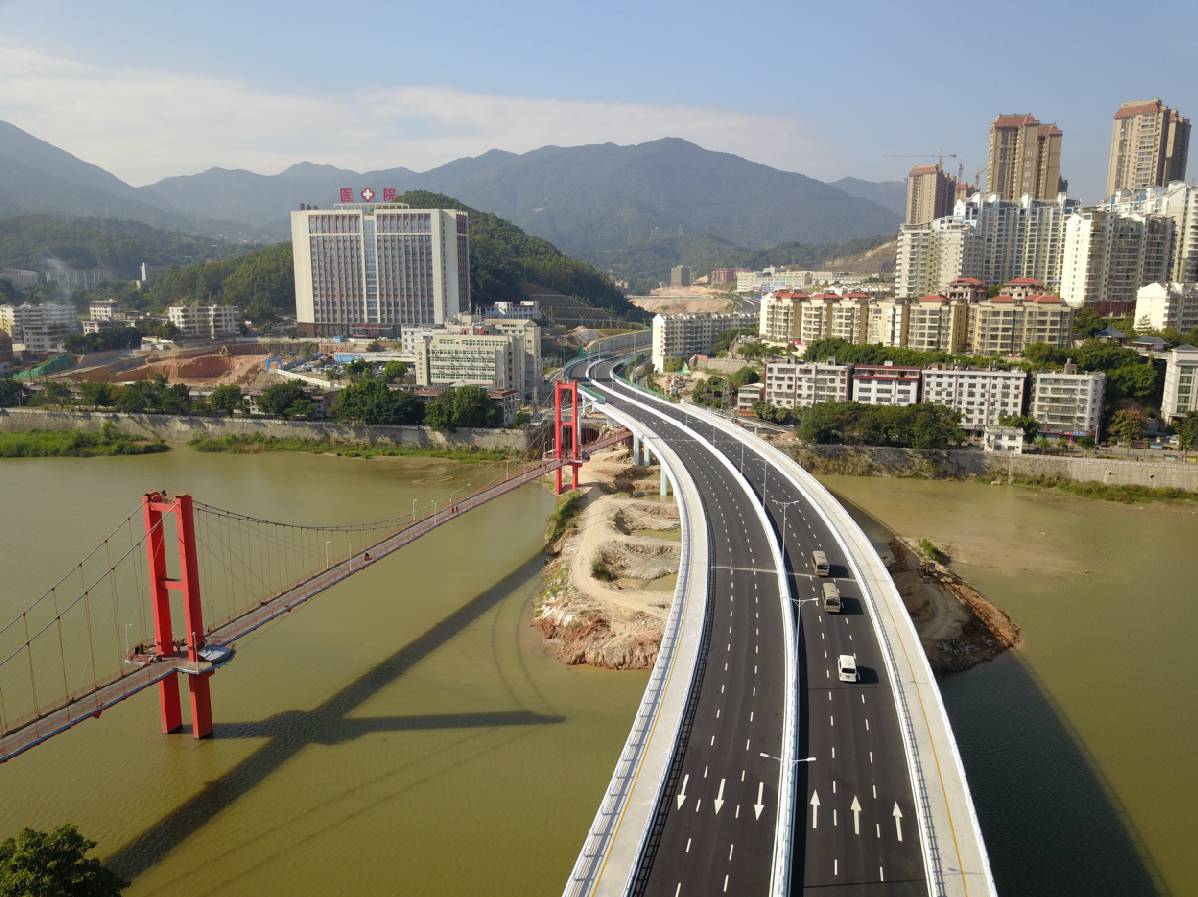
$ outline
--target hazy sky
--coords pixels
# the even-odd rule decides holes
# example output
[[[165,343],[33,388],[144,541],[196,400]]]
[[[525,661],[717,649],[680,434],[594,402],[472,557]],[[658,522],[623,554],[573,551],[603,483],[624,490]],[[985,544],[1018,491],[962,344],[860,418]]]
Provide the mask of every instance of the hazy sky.
[[[272,173],[303,159],[359,169],[403,165],[420,170],[495,147],[521,151],[547,144],[632,143],[670,135],[827,180],[849,175],[875,180],[902,178],[912,161],[882,155],[942,150],[960,154],[969,174],[984,164],[987,124],[998,112],[1029,112],[1064,129],[1064,170],[1074,195],[1096,200],[1103,192],[1111,115],[1122,100],[1158,96],[1191,117],[1198,116],[1198,2],[1167,0],[1149,5],[1158,31],[1111,30],[1130,20],[1112,0],[944,4],[760,2],[473,2],[235,2],[0,0],[0,117],[138,184],[219,165]]]

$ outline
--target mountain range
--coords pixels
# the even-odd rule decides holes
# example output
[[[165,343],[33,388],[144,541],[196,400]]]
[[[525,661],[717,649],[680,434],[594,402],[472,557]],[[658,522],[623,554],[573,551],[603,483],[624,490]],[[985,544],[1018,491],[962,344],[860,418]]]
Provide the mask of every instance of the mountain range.
[[[670,137],[627,147],[610,143],[571,147],[549,146],[520,154],[494,150],[421,172],[399,167],[361,173],[303,161],[273,175],[218,168],[134,188],[111,174],[5,122],[0,124],[0,214],[36,212],[130,218],[163,228],[239,240],[284,238],[289,232],[288,212],[303,203],[327,206],[337,200],[340,187],[432,191],[451,195],[472,206],[499,215],[568,252],[620,272],[616,266],[623,252],[662,237],[683,238],[699,236],[732,249],[759,249],[787,243],[821,243],[893,233],[901,219],[900,182],[878,184],[850,178],[831,184]]]

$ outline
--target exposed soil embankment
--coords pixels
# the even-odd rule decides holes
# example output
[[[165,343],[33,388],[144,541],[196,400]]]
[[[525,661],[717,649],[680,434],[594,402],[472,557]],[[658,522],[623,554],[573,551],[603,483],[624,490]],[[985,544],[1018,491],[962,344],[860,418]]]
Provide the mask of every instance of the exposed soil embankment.
[[[655,662],[672,597],[680,554],[678,510],[673,500],[656,498],[657,470],[632,467],[626,448],[596,454],[581,470],[580,481],[583,495],[578,512],[567,525],[564,534],[550,547],[551,557],[545,572],[546,587],[540,598],[533,620],[562,662],[618,669],[648,668]]]
[[[907,609],[914,621],[926,654],[936,675],[962,671],[992,659],[1004,651],[1019,644],[1021,637],[1020,630],[1010,616],[990,603],[973,587],[940,563],[924,560],[915,548],[897,536],[889,544],[889,554],[883,557]]]

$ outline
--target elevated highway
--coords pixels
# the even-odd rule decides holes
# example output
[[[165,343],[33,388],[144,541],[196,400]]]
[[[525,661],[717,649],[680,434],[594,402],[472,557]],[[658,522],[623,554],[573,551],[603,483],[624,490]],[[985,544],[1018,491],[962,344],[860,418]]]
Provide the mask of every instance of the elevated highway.
[[[943,895],[994,894],[988,861],[936,686],[893,585],[872,548],[831,497],[777,450],[704,410],[656,399],[613,376],[613,362],[591,362],[568,370],[602,401],[598,407],[667,444],[697,488],[709,532],[711,555],[706,629],[691,698],[667,773],[661,776],[656,813],[644,832],[624,890],[600,879],[589,893],[698,894]],[[823,582],[835,581],[844,597],[843,613],[825,614],[818,600]],[[824,550],[832,566],[831,580],[813,575],[809,560],[814,550]],[[837,657],[855,656],[860,681],[840,682]]]

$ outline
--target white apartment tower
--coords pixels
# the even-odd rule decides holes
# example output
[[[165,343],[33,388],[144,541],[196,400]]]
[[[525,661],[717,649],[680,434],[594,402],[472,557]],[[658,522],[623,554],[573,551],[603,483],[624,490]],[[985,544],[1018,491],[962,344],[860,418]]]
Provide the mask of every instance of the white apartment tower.
[[[1120,214],[1109,209],[1095,208],[1071,215],[1067,225],[1060,295],[1071,307],[1094,306],[1101,312],[1131,312],[1139,288],[1149,283],[1168,279],[1170,271],[1170,253],[1174,231],[1174,220],[1162,215]]]
[[[453,315],[470,310],[469,222],[465,211],[448,209],[412,209],[402,203],[340,202],[331,209],[302,209],[291,213],[298,330],[304,336],[397,333],[402,326],[442,324]],[[368,189],[363,197],[374,197]]]
[[[765,401],[769,404],[784,408],[807,407],[817,403],[848,401],[850,394],[850,378],[852,367],[848,365],[838,365],[832,359],[825,363],[805,362],[770,362],[766,364],[765,389]]]
[[[1030,416],[1038,421],[1042,434],[1077,437],[1086,436],[1097,438],[1101,417],[1105,385],[1105,374],[1098,372],[1079,373],[1075,365],[1067,364],[1062,372],[1041,372],[1034,374]]]
[[[656,315],[652,322],[652,361],[658,371],[664,370],[665,359],[672,357],[686,358],[698,354],[709,354],[712,350],[716,337],[730,330],[755,328],[759,323],[759,315],[755,313],[727,313],[723,314],[702,314]]]
[[[1168,354],[1161,417],[1166,421],[1171,421],[1185,416],[1198,410],[1198,348],[1187,344],[1172,349]]]
[[[1022,412],[1027,374],[1021,370],[970,369],[940,367],[922,370],[922,401],[951,406],[962,413],[962,428],[979,434],[989,425],[997,425],[1004,416],[1019,416]]]

